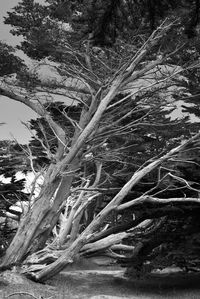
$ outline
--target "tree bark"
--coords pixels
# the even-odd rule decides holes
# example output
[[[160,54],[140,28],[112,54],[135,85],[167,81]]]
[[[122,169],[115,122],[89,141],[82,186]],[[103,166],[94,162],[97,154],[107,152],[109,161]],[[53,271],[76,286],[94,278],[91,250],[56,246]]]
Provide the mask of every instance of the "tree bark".
[[[48,213],[51,209],[50,198],[52,198],[59,184],[59,180],[55,178],[55,181],[50,184],[46,184],[45,188],[41,191],[41,195],[34,204],[32,208],[30,209],[21,221],[20,225],[16,234],[14,238],[6,252],[6,255],[4,256],[3,261],[0,267],[4,267],[10,264],[17,264],[21,262],[29,252],[31,246],[33,241],[37,235],[44,234],[49,228],[46,222],[43,226],[43,221]]]

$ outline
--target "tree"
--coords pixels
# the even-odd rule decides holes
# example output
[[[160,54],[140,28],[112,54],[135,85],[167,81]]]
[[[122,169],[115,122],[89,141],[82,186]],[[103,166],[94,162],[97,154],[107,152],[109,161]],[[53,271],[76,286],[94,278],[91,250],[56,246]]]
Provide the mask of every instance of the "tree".
[[[55,66],[58,75],[62,75],[62,80],[52,83],[35,80],[32,89],[19,81],[11,82],[4,79],[0,89],[1,94],[15,100],[23,103],[35,111],[42,119],[37,123],[38,131],[35,139],[40,142],[47,159],[41,159],[35,163],[33,156],[34,142],[30,148],[31,166],[37,180],[40,175],[44,175],[44,182],[37,198],[32,200],[30,209],[22,215],[18,230],[8,249],[1,265],[1,269],[9,268],[13,265],[23,264],[23,272],[36,280],[44,280],[57,273],[65,266],[72,262],[77,255],[100,251],[108,255],[108,248],[126,238],[133,238],[135,233],[134,228],[144,220],[151,218],[161,218],[167,215],[180,205],[183,209],[190,203],[196,207],[200,203],[197,197],[157,198],[151,196],[149,191],[134,199],[123,202],[125,198],[142,179],[171,158],[175,157],[198,139],[199,133],[182,144],[171,149],[173,143],[163,143],[162,148],[149,150],[148,157],[152,160],[133,165],[133,173],[127,176],[127,183],[117,191],[113,198],[94,218],[90,220],[86,229],[80,224],[90,205],[96,199],[101,197],[105,186],[107,192],[111,178],[116,177],[116,173],[123,173],[126,168],[119,165],[127,164],[127,160],[120,151],[123,134],[131,136],[126,141],[128,146],[133,146],[130,138],[134,141],[140,138],[139,132],[141,127],[149,126],[153,127],[152,122],[157,121],[156,113],[161,112],[168,103],[162,99],[161,92],[176,84],[179,76],[184,70],[183,66],[189,70],[197,65],[184,65],[178,68],[172,64],[173,57],[180,55],[179,48],[173,51],[164,44],[163,40],[169,39],[169,31],[177,33],[176,24],[166,21],[159,26],[149,37],[142,46],[126,48],[122,43],[115,52],[100,49],[100,53],[95,53],[93,49],[78,50],[62,40],[62,48],[54,48],[54,53],[62,53],[59,66]],[[135,220],[121,228],[114,228],[114,235],[109,234],[105,226],[110,221],[109,216],[116,215],[128,207],[140,206],[140,210],[147,207],[151,204],[155,209],[145,214],[138,214]],[[78,102],[77,106],[65,107],[60,104],[52,106],[52,97],[48,94],[61,95]],[[111,165],[112,160],[116,165],[113,172],[106,169]],[[141,156],[141,151],[136,146],[137,159]],[[54,231],[55,239],[51,242],[50,234]],[[185,89],[178,89],[179,94],[185,93]],[[119,258],[117,254],[111,252],[112,257]],[[151,131],[149,138],[152,143],[153,135]],[[38,92],[43,93],[43,97],[39,98]],[[165,204],[169,205],[169,210],[165,209]],[[165,66],[170,63],[170,69]],[[48,102],[43,100],[48,96]]]

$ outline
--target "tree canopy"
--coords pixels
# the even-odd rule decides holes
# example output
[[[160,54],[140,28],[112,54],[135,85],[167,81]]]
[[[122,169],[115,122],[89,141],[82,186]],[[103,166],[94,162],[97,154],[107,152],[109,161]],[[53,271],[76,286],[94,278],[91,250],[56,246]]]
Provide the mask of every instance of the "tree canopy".
[[[66,48],[63,44],[63,41],[78,47],[78,49],[89,42],[94,46],[107,47],[112,47],[120,40],[129,42],[137,36],[136,43],[141,42],[142,37],[149,33],[156,28],[164,18],[169,16],[176,18],[178,17],[183,27],[183,33],[190,38],[196,37],[197,33],[199,21],[199,1],[159,1],[155,0],[147,1],[138,1],[132,0],[124,1],[120,0],[98,1],[47,1],[46,5],[42,5],[33,1],[23,0],[16,6],[12,12],[8,12],[8,16],[5,19],[5,23],[13,26],[12,33],[16,35],[22,35],[24,40],[19,47],[29,56],[36,59],[40,59],[49,56],[56,56],[56,60],[62,57],[63,51],[66,52]]]

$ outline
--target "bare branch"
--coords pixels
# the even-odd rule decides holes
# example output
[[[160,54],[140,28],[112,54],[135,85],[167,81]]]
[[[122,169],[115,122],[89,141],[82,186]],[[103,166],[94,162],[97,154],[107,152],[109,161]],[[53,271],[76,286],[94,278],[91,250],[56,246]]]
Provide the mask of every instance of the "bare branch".
[[[62,155],[63,149],[65,145],[65,133],[63,129],[54,121],[50,115],[39,101],[36,103],[30,100],[27,96],[23,96],[18,94],[10,89],[8,90],[5,85],[2,84],[0,88],[0,94],[4,96],[14,100],[20,102],[24,104],[30,108],[42,117],[44,117],[47,121],[58,139],[59,143],[59,146],[57,154],[58,157]]]
[[[180,198],[176,198],[162,199],[149,196],[142,196],[138,198],[128,202],[124,204],[119,205],[117,208],[118,211],[120,211],[130,207],[136,206],[147,203],[150,203],[158,205],[164,205],[172,203],[176,204],[195,203],[200,204],[200,199],[198,198],[185,198],[187,197]]]

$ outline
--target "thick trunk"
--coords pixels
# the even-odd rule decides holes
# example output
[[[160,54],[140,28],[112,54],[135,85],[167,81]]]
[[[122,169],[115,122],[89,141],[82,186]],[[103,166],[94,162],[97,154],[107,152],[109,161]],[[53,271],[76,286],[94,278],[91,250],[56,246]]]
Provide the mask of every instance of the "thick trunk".
[[[70,166],[71,175],[63,177],[62,179],[55,178],[54,180],[49,178],[50,183],[46,183],[44,187],[41,191],[39,196],[30,210],[24,217],[21,222],[17,232],[7,251],[2,263],[0,267],[5,267],[11,264],[19,263],[25,259],[28,253],[32,252],[31,253],[41,249],[45,244],[53,228],[57,222],[59,217],[59,211],[61,206],[63,202],[69,194],[74,175],[73,171],[78,168],[78,161],[79,160],[75,159]],[[56,197],[53,199],[54,195]]]
[[[29,251],[32,244],[33,246],[33,241],[37,235],[44,234],[48,229],[48,225],[44,225],[43,222],[47,214],[50,211],[51,207],[50,199],[52,198],[59,184],[59,180],[55,178],[55,181],[50,184],[47,184],[41,192],[41,196],[37,200],[34,205],[25,216],[21,221],[20,225],[17,232],[8,249],[1,265],[4,267],[10,265],[8,264],[13,264],[21,262],[25,257]]]

